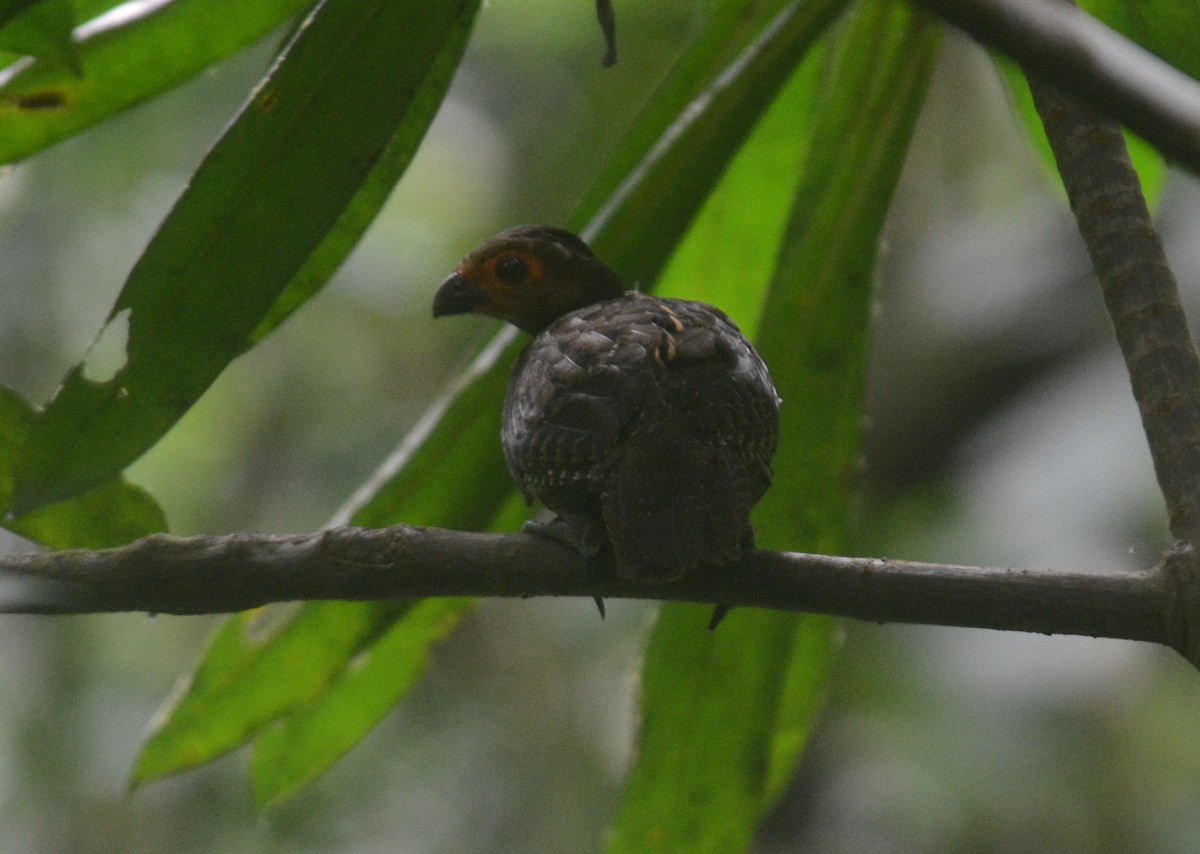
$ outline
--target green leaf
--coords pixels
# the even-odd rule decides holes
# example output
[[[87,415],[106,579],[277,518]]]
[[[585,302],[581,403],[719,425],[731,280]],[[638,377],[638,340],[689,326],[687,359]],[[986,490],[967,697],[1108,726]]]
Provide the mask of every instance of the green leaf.
[[[30,540],[52,549],[101,549],[125,544],[146,535],[166,530],[166,519],[157,502],[142,489],[117,478],[73,499],[48,506],[16,519],[5,519],[4,527]],[[19,451],[36,417],[34,408],[17,393],[0,386],[0,508],[7,507],[12,494],[13,470]]]
[[[761,545],[842,554],[852,547],[855,527],[857,470],[860,464],[863,401],[876,264],[883,225],[935,62],[943,28],[936,19],[908,6],[872,0],[861,5],[853,26],[839,42],[817,115],[809,157],[795,199],[760,326],[758,345],[774,372],[783,403],[781,446],[774,463],[779,476],[754,517]],[[814,696],[808,664],[794,661],[786,677],[768,794],[790,776],[797,755],[790,727],[811,725]],[[796,638],[798,652],[811,642],[803,627]]]
[[[763,803],[762,781],[769,766],[774,714],[782,687],[778,676],[787,666],[796,620],[792,614],[734,611],[714,633],[705,630],[711,607],[676,604],[663,609],[646,651],[643,672],[643,726],[635,764],[608,848],[614,852],[721,852],[746,851]]]
[[[657,280],[664,264],[686,232],[695,215],[739,147],[814,42],[845,9],[846,0],[817,0],[789,4],[765,25],[762,33],[692,101],[620,184],[587,227],[595,250],[629,282],[648,286]]]
[[[76,45],[79,65],[87,71],[83,79],[57,61],[39,60],[0,73],[0,163],[13,163],[97,124],[138,103],[173,88],[225,58],[255,42],[310,5],[312,0],[176,0],[162,7],[148,7],[147,11],[86,23],[80,30],[84,37]],[[115,3],[98,3],[92,13]]]
[[[262,808],[282,799],[321,774],[347,752],[389,712],[423,673],[432,643],[446,636],[475,601],[465,599],[428,599],[415,604],[390,629],[342,670],[333,684],[313,702],[296,709],[280,725],[263,733],[255,744],[250,771],[252,789],[256,803]]]
[[[853,472],[859,453],[862,393],[874,265],[882,225],[934,58],[939,29],[930,19],[901,4],[863,3],[835,42],[803,171],[758,329],[759,347],[772,370],[784,401],[781,448],[776,460],[776,482],[754,515],[762,546],[828,551],[848,544],[853,525]],[[705,613],[692,606],[665,606],[647,651],[643,684],[643,721],[638,753],[614,827],[610,851],[746,851],[762,812],[789,778],[821,702],[832,653],[832,625],[829,619],[758,611],[735,612],[710,636],[703,632]]]
[[[360,603],[312,602],[301,607],[261,609],[236,615],[225,622],[211,641],[201,664],[161,715],[139,756],[131,779],[135,786],[203,764],[240,746],[259,728],[324,691],[350,659],[381,633],[409,606],[402,603]]]
[[[285,56],[198,169],[189,186],[133,270],[114,307],[110,323],[128,311],[128,361],[106,383],[89,380],[81,364],[70,372],[59,392],[35,423],[18,468],[16,506],[23,511],[81,492],[116,474],[161,437],[244,347],[269,310],[343,218],[398,133],[416,146],[448,81],[429,77],[434,70],[445,72],[444,52],[458,55],[479,1],[396,3],[385,0],[327,0],[303,26]],[[379,95],[380,80],[393,87],[387,98]]]
[[[76,77],[81,77],[83,73],[80,54],[73,36],[75,24],[75,11],[71,0],[42,0],[24,9],[18,16],[9,18],[0,29],[0,50],[39,57],[63,65]],[[0,20],[4,20],[4,14],[0,9]]]
[[[36,416],[34,408],[14,390],[0,385],[0,508],[9,508],[15,484],[14,469],[19,456],[19,451],[26,438]]]
[[[6,523],[5,527],[26,538],[52,549],[101,549],[115,547],[167,529],[166,517],[156,500],[143,489],[127,482],[122,478],[115,478],[87,492],[66,501],[46,506]]]

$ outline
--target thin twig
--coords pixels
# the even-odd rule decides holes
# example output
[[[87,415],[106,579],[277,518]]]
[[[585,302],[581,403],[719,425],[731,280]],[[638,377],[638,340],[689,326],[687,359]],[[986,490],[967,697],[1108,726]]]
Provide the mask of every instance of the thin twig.
[[[0,612],[53,614],[134,611],[178,614],[227,613],[274,602],[304,599],[368,600],[431,596],[564,596],[674,600],[833,614],[875,622],[904,622],[1110,637],[1170,644],[1173,640],[1173,576],[1159,568],[1131,574],[1094,574],[1022,569],[1000,569],[762,551],[749,552],[740,564],[695,573],[668,585],[648,586],[590,568],[578,554],[548,539],[522,534],[477,534],[399,525],[382,529],[336,528],[316,533],[285,536],[250,534],[187,538],[157,535],[112,550],[51,552],[0,558]]]
[[[1121,122],[1196,173],[1200,173],[1200,83],[1071,5],[1047,0],[917,0],[985,45],[992,46],[1018,61],[1027,70],[1057,84]]]
[[[1029,82],[1074,212],[1098,278],[1131,379],[1161,489],[1167,504],[1171,532],[1180,540],[1194,546],[1200,544],[1200,364],[1174,279],[1117,124],[1033,74]]]

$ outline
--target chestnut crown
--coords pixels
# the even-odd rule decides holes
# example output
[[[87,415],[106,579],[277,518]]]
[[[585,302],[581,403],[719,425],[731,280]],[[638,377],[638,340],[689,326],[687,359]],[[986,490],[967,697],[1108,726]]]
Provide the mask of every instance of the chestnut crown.
[[[537,334],[565,314],[598,302],[623,296],[627,289],[621,278],[598,258],[581,238],[563,229],[544,226],[519,226],[505,231],[469,252],[438,288],[433,301],[433,316],[473,313],[483,314],[504,320],[531,334]]]

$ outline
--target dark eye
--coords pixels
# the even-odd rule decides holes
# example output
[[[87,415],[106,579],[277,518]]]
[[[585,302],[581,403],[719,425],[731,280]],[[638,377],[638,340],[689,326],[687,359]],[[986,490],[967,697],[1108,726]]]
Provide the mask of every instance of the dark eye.
[[[504,284],[513,285],[520,283],[526,279],[529,273],[529,268],[525,261],[515,256],[510,256],[502,259],[495,266],[496,277]]]

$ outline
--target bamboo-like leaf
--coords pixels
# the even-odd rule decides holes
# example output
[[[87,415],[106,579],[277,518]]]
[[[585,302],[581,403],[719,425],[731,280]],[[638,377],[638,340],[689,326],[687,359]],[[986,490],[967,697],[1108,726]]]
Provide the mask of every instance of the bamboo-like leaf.
[[[882,225],[932,63],[939,29],[929,19],[905,6],[868,0],[836,41],[805,166],[758,329],[759,345],[784,399],[782,436],[775,483],[754,517],[764,546],[819,550],[845,546],[851,536],[853,479],[846,476],[857,465],[873,264]],[[831,625],[828,619],[760,611],[736,612],[713,634],[703,633],[705,613],[694,606],[665,606],[647,649],[643,682],[643,721],[637,757],[610,841],[610,851],[746,851],[761,813],[788,778],[819,706],[831,653]]]
[[[133,270],[109,319],[128,321],[127,361],[112,379],[99,383],[88,378],[82,364],[69,373],[60,391],[35,423],[18,467],[15,503],[19,513],[79,493],[115,475],[161,437],[247,344],[252,333],[342,219],[397,134],[416,147],[449,80],[430,75],[445,71],[444,53],[459,55],[479,0],[394,3],[387,0],[326,0],[303,26],[284,57],[198,169],[193,180]],[[380,97],[381,80],[395,89]]]
[[[424,672],[430,644],[448,634],[472,605],[474,600],[437,598],[418,602],[339,675],[338,680],[316,701],[296,709],[277,726],[264,732],[255,744],[250,772],[252,790],[257,804],[262,808],[282,799],[324,772],[353,746],[389,712]]]
[[[201,765],[240,746],[261,727],[324,690],[349,659],[388,627],[407,606],[389,603],[354,603],[360,607],[346,609],[343,602],[314,602],[294,609],[294,615],[278,609],[265,609],[239,614],[224,622],[212,640],[199,667],[185,680],[177,697],[160,714],[136,762],[131,782],[135,786]]]

